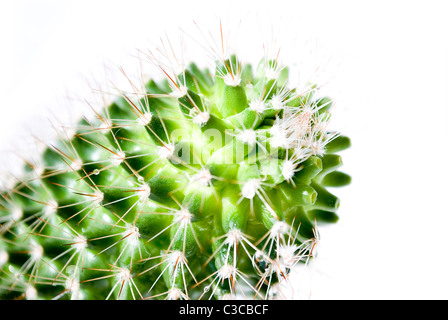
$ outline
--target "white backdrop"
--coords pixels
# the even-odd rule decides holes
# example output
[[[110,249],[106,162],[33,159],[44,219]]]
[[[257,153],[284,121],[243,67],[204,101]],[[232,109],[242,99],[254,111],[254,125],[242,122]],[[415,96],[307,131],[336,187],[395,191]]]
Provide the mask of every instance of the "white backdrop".
[[[203,1],[83,1],[3,1],[1,32],[3,39],[1,66],[2,89],[0,125],[1,174],[8,174],[16,162],[12,152],[32,150],[28,142],[18,143],[31,132],[45,136],[51,127],[46,119],[52,114],[67,114],[70,99],[79,99],[86,91],[86,79],[103,78],[105,67],[113,73],[117,65],[127,66],[136,47],[144,49],[159,41],[165,31],[175,32],[177,27],[191,25],[193,19],[204,22],[204,30],[218,31],[220,17],[225,27],[234,28],[233,21],[240,21],[254,30],[281,30],[279,41],[284,55],[293,62],[296,53],[294,45],[307,38],[317,39],[338,67],[330,70],[333,76],[330,88],[337,102],[334,126],[352,138],[353,147],[343,153],[344,171],[352,175],[353,183],[349,187],[333,190],[341,198],[340,217],[338,224],[322,229],[320,254],[310,274],[311,299],[448,299],[447,214],[447,155],[448,25],[444,1]],[[246,30],[239,34],[247,51],[262,57],[262,45],[255,34]]]

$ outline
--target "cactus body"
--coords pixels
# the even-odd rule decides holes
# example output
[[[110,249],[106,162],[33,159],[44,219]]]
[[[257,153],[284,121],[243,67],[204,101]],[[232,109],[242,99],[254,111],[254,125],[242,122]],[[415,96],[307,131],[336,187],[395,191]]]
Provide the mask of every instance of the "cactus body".
[[[330,98],[320,96],[317,86],[310,86],[306,91],[288,87],[288,69],[274,60],[263,60],[254,72],[251,64],[244,65],[233,55],[226,59],[217,60],[214,75],[192,63],[180,73],[159,82],[147,81],[144,92],[137,94],[124,93],[92,120],[82,119],[73,135],[62,129],[61,139],[44,150],[40,165],[27,163],[25,176],[10,189],[2,192],[0,202],[0,298],[7,299],[209,299],[236,297],[263,299],[283,296],[279,285],[286,283],[291,269],[314,258],[318,236],[317,223],[336,222],[339,199],[326,188],[346,186],[351,177],[339,171],[342,161],[336,153],[349,147],[350,139],[327,130],[332,103]]]

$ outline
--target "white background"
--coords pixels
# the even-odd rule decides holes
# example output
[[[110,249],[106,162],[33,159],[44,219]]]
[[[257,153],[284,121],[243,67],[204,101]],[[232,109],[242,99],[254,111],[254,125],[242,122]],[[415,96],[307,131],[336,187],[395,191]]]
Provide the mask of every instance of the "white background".
[[[134,48],[146,49],[164,33],[192,23],[192,19],[208,21],[203,28],[217,34],[219,17],[223,22],[240,20],[254,30],[259,31],[271,25],[281,31],[281,51],[294,59],[296,50],[288,50],[289,40],[312,38],[323,44],[338,63],[331,86],[337,102],[334,126],[352,138],[353,148],[343,153],[344,170],[353,176],[351,187],[333,190],[341,199],[340,222],[322,230],[320,255],[313,269],[310,299],[448,299],[448,275],[447,239],[448,217],[447,158],[448,22],[443,1],[156,1],[2,1],[1,16],[2,51],[1,68],[0,131],[1,171],[5,175],[11,168],[12,151],[26,151],[31,146],[18,143],[31,132],[51,127],[46,119],[50,113],[66,112],[68,97],[84,95],[86,79],[94,78],[112,62],[126,67]],[[261,43],[255,44],[255,31],[238,35],[245,40],[250,52],[260,57],[263,53]]]

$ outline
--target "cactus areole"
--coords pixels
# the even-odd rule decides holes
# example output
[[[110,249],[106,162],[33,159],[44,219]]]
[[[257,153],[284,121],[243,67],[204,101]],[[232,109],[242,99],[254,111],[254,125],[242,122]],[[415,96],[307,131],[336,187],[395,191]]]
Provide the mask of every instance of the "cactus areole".
[[[346,186],[351,177],[340,171],[342,161],[338,152],[349,147],[350,139],[328,129],[333,103],[315,83],[303,88],[292,87],[288,80],[288,68],[275,59],[262,59],[258,66],[242,63],[236,53],[217,60],[213,70],[191,63],[175,75],[159,64],[166,77],[160,81],[148,80],[139,92],[123,93],[95,115],[94,120],[85,118],[77,124],[75,134],[68,134],[66,128],[61,128],[60,140],[48,144],[38,163],[27,162],[23,176],[11,187],[0,191],[0,299],[218,299],[233,298],[256,299],[287,298],[293,284],[287,280],[295,268],[305,265],[316,256],[319,224],[336,222],[339,199],[326,188]]]

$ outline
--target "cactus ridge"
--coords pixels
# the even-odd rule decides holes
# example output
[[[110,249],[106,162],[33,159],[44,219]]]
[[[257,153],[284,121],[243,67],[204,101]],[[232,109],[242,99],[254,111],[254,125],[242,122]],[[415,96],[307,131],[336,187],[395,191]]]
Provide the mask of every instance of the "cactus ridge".
[[[0,201],[0,299],[216,299],[235,298],[266,299],[286,297],[292,289],[287,277],[299,265],[306,265],[315,255],[319,239],[318,224],[336,222],[339,199],[326,188],[346,186],[351,177],[339,170],[343,162],[337,153],[351,146],[349,138],[328,129],[333,101],[320,93],[320,88],[314,84],[301,88],[292,88],[288,82],[288,68],[275,59],[262,59],[257,67],[242,63],[236,55],[216,59],[215,73],[191,63],[179,73],[173,74],[160,64],[156,64],[167,77],[161,81],[148,80],[142,88],[135,86],[135,92],[124,92],[92,119],[83,118],[72,133],[66,126],[59,129],[59,140],[45,148],[40,162],[27,162],[24,175],[12,188],[2,191]]]

